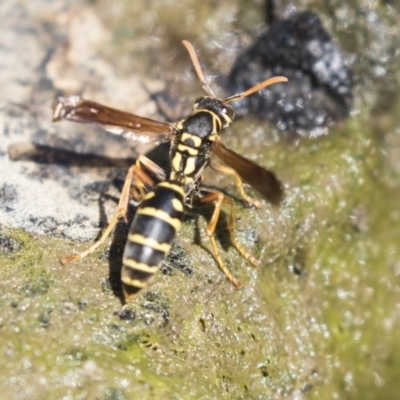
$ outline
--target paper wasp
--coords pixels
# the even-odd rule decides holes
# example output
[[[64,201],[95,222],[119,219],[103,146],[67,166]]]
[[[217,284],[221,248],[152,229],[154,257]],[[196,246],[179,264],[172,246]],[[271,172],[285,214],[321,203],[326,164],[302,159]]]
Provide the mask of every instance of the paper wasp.
[[[115,226],[120,218],[126,218],[130,194],[141,201],[131,224],[123,255],[123,263],[121,274],[123,293],[127,302],[140,290],[147,285],[159,268],[170,249],[175,236],[181,225],[185,207],[192,207],[207,203],[215,203],[213,214],[208,223],[206,232],[211,242],[213,253],[219,267],[237,288],[240,284],[227,268],[219,254],[214,234],[219,217],[222,204],[227,204],[230,208],[228,228],[233,246],[252,264],[258,266],[258,261],[243,249],[236,240],[234,234],[234,204],[231,198],[218,191],[206,189],[201,182],[203,170],[211,163],[211,156],[216,155],[225,165],[214,162],[210,165],[216,171],[233,176],[237,188],[242,198],[252,205],[261,206],[259,203],[246,195],[242,186],[242,179],[249,184],[273,204],[278,204],[283,196],[283,191],[280,183],[273,173],[225,147],[220,140],[220,135],[234,121],[235,111],[229,103],[254,93],[272,84],[287,81],[284,77],[274,77],[258,84],[244,92],[222,100],[216,97],[204,78],[193,46],[188,41],[182,41],[189,53],[195,70],[207,95],[197,99],[189,116],[175,123],[160,122],[115,109],[75,96],[58,98],[54,108],[53,120],[58,121],[63,119],[83,123],[93,123],[101,125],[109,132],[133,140],[155,144],[170,141],[169,157],[171,170],[169,175],[160,167],[143,155],[139,156],[135,164],[130,167],[123,187],[117,210],[100,239],[87,250],[82,253],[65,257],[63,263],[81,259],[92,252],[103,243]],[[132,184],[134,176],[136,180],[134,187]]]

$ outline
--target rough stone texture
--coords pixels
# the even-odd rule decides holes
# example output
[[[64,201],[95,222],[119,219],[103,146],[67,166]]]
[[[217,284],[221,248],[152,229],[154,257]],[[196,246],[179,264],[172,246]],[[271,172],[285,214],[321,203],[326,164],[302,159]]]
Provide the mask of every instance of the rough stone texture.
[[[40,2],[26,6],[22,3],[5,1],[0,8],[3,22],[0,41],[2,70],[0,81],[2,91],[0,129],[2,133],[0,167],[2,172],[0,180],[1,205],[0,222],[6,225],[23,228],[35,233],[56,235],[77,239],[92,239],[97,235],[99,226],[104,223],[99,216],[99,202],[103,193],[118,196],[117,187],[125,175],[117,176],[118,166],[127,167],[135,157],[136,151],[130,144],[92,128],[65,124],[51,124],[51,106],[58,93],[82,93],[88,96],[106,97],[111,93],[116,93],[113,100],[118,101],[122,95],[126,100],[119,106],[129,108],[137,101],[142,101],[148,97],[140,85],[139,76],[118,77],[111,63],[98,56],[99,49],[109,42],[107,29],[90,7],[66,2]],[[112,213],[117,202],[105,199],[102,204],[107,213]]]
[[[241,92],[271,77],[281,75],[285,76],[288,80],[285,84],[275,85],[252,96],[246,97],[236,104],[238,115],[246,115],[250,113],[262,119],[272,121],[285,136],[300,135],[304,137],[315,137],[328,133],[330,127],[348,115],[352,104],[353,79],[344,57],[338,47],[324,28],[318,14],[306,12],[295,12],[286,19],[276,19],[266,31],[256,39],[249,49],[240,54],[227,80],[227,85],[237,92]]]

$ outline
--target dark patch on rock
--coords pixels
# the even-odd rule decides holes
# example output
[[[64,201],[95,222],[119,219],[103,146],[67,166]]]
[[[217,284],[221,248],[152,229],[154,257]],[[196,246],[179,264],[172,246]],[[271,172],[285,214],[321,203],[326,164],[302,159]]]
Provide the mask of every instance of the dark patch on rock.
[[[253,114],[260,118],[273,122],[281,132],[310,137],[318,136],[327,132],[327,128],[348,115],[352,102],[353,79],[350,71],[338,48],[324,28],[318,15],[311,12],[294,13],[290,18],[274,22],[269,30],[257,38],[251,47],[238,56],[226,82],[229,92],[239,93],[272,76],[282,75],[288,78],[288,83],[277,84],[234,103],[235,108],[238,116]]]

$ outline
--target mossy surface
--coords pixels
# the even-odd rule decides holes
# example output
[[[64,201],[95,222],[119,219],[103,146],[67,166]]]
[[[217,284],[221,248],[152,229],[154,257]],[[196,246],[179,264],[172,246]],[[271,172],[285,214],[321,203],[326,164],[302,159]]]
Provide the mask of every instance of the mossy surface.
[[[108,279],[106,259],[101,251],[78,263],[61,266],[57,259],[73,249],[62,240],[35,236],[2,228],[2,243],[19,243],[12,252],[6,244],[0,254],[2,268],[1,299],[1,339],[4,358],[0,373],[2,386],[10,398],[62,397],[69,393],[70,398],[132,398],[139,393],[142,398],[273,398],[308,391],[310,398],[351,397],[376,398],[377,393],[387,397],[399,386],[396,377],[400,362],[398,348],[399,322],[395,312],[398,301],[399,224],[392,223],[396,214],[398,189],[389,189],[374,179],[386,172],[372,136],[355,121],[350,121],[342,131],[298,147],[284,148],[280,145],[268,147],[268,160],[275,160],[276,168],[286,185],[286,201],[278,211],[265,204],[261,210],[237,206],[238,240],[261,259],[261,266],[255,271],[230,246],[220,226],[220,240],[228,252],[221,250],[224,260],[244,284],[241,290],[235,290],[217,268],[211,256],[208,241],[194,234],[193,227],[204,228],[204,218],[186,220],[169,263],[168,275],[158,274],[153,284],[133,303],[123,308]],[[176,260],[187,267],[187,271],[173,267]]]

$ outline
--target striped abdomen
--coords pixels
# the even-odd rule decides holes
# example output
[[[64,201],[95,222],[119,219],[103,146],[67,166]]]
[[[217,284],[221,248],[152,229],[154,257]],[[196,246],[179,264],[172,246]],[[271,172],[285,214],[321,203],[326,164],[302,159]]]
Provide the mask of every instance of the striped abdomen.
[[[175,181],[168,180],[160,183],[151,191],[147,193],[137,210],[134,218],[131,224],[123,255],[123,265],[121,273],[121,277],[123,290],[126,301],[130,300],[135,294],[147,285],[159,268],[159,267],[171,248],[172,243],[177,232],[180,228],[184,209],[184,194],[182,185]]]

